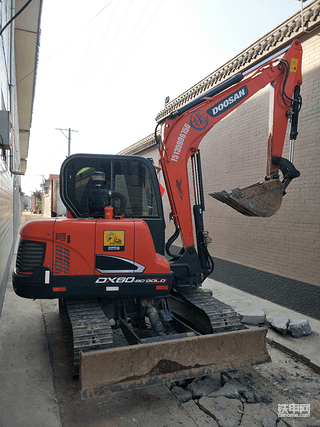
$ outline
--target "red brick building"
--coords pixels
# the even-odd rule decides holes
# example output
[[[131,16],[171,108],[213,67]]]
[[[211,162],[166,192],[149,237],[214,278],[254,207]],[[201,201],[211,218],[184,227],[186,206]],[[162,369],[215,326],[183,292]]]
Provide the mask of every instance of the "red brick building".
[[[212,128],[200,145],[202,160],[204,188],[206,208],[205,215],[205,228],[209,230],[213,242],[209,248],[211,254],[216,260],[216,279],[226,282],[239,279],[241,273],[244,284],[248,273],[252,280],[258,280],[262,287],[269,286],[272,276],[278,284],[294,283],[298,289],[303,284],[320,286],[320,186],[319,182],[320,170],[320,0],[315,0],[305,7],[302,21],[300,12],[294,15],[207,77],[168,104],[165,109],[175,110],[238,72],[244,72],[268,57],[284,49],[296,38],[301,41],[304,53],[303,58],[303,83],[301,91],[303,102],[299,123],[299,134],[295,145],[294,164],[301,173],[300,177],[292,182],[277,214],[269,218],[246,217],[210,197],[208,193],[224,190],[230,192],[233,188],[246,186],[263,180],[265,172],[269,114],[269,87],[265,88]],[[121,154],[137,154],[147,157],[153,157],[156,164],[159,157],[153,134],[122,151]],[[167,238],[173,233],[175,227],[167,221]],[[289,146],[289,135],[285,144],[283,156],[288,158]],[[164,197],[166,215],[168,219],[170,209],[166,197]],[[222,274],[218,272],[222,269],[228,273]]]

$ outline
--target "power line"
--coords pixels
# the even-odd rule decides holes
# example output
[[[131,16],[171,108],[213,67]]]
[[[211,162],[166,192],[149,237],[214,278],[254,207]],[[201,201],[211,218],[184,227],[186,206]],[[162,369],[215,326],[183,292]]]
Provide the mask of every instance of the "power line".
[[[28,0],[26,4],[8,21],[1,30],[0,32],[0,36],[1,36],[5,29],[21,14],[28,6],[32,1],[33,0]]]
[[[126,62],[133,52],[135,48],[139,42],[143,35],[145,33],[151,22],[157,13],[161,6],[164,1],[165,0],[162,0],[158,7],[150,19],[142,32],[134,45],[130,50],[130,52],[125,58],[120,65],[116,70],[114,66],[115,72],[116,75],[120,69],[122,68],[124,63]]]
[[[92,67],[93,62],[94,62],[97,55],[99,51],[104,39],[108,32],[111,24],[116,13],[120,4],[120,0],[118,0],[117,6],[116,7],[114,11],[110,20],[110,23],[107,27],[102,38],[101,39],[99,46],[93,59],[91,62],[91,64],[88,69],[86,73],[85,72],[83,79],[85,79],[89,72]],[[84,64],[84,59],[86,58],[83,58],[83,62]],[[89,50],[87,50],[86,55],[88,51]],[[82,69],[82,68],[83,67],[79,68]]]
[[[82,70],[89,52],[95,35],[101,20],[102,15],[100,13],[99,18],[99,19],[91,37],[90,43],[89,43],[85,54],[83,57],[82,61],[82,65],[80,66],[80,70]],[[105,8],[108,0],[106,0],[104,7]],[[98,51],[101,45],[102,41],[101,42],[98,49]],[[108,4],[111,4],[113,0],[110,0],[112,1]]]
[[[56,130],[60,130],[63,134],[68,140],[68,156],[70,156],[71,142],[71,132],[78,132],[77,130],[73,130],[70,128],[67,129],[55,128]],[[64,131],[67,131],[68,132],[68,136],[64,134]]]
[[[75,34],[62,45],[48,57],[44,60],[37,66],[39,66],[43,65],[45,63],[55,55],[75,38],[78,34],[80,32],[85,28],[95,19],[115,0],[112,0],[106,5],[92,18],[83,26],[76,31]],[[35,69],[34,69],[26,75],[20,80],[16,84],[16,86],[24,80],[31,74],[35,72]],[[2,32],[4,29],[3,27]]]
[[[102,63],[103,63],[105,59],[113,45],[116,38],[120,29],[121,29],[123,23],[132,4],[133,0],[131,0],[131,1],[128,7],[122,20],[119,25],[117,30],[112,40],[110,45],[107,50],[102,61]]]

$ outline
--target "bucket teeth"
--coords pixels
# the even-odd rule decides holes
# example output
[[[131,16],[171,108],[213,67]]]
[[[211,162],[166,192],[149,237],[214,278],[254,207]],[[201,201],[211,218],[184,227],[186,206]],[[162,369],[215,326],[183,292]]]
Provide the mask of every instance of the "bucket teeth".
[[[281,181],[277,180],[272,180],[261,183],[257,183],[242,189],[236,188],[229,193],[225,191],[210,193],[211,196],[217,200],[227,204],[234,209],[246,216],[269,217],[275,214],[280,208],[285,187]]]

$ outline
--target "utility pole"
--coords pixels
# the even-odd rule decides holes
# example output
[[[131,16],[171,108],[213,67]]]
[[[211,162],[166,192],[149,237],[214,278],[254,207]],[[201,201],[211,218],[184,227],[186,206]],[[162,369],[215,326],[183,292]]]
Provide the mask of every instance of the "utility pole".
[[[63,134],[68,140],[68,156],[70,156],[71,140],[71,132],[78,132],[77,130],[73,130],[70,128],[67,129],[55,128],[56,130],[60,130]],[[64,131],[68,132],[68,137],[64,132]]]

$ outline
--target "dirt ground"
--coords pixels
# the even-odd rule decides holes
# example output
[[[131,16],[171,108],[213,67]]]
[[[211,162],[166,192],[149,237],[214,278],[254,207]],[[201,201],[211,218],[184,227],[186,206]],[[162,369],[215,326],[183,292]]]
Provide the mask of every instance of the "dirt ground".
[[[220,373],[210,378],[204,378],[200,380],[186,381],[168,386],[151,387],[131,392],[125,392],[106,397],[81,401],[78,381],[74,379],[70,375],[56,301],[47,301],[41,303],[49,349],[56,395],[58,402],[62,427],[175,427],[180,425],[186,427],[274,427],[300,427],[320,427],[320,375],[293,357],[286,354],[275,348],[267,347],[273,362],[226,373]],[[310,417],[293,416],[308,413],[308,406],[302,405],[310,405]],[[281,411],[287,411],[288,417],[279,417]]]

